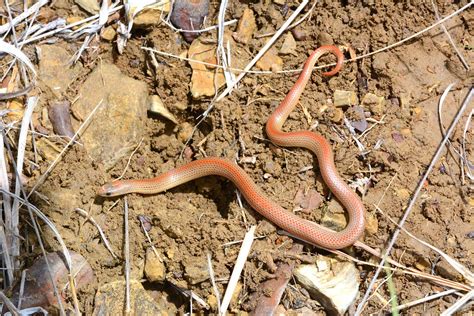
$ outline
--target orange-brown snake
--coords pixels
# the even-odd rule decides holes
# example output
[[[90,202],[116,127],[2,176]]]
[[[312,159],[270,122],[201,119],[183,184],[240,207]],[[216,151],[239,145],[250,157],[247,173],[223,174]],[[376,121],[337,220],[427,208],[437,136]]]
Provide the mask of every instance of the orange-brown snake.
[[[121,180],[108,183],[99,189],[98,194],[106,197],[122,195],[129,193],[152,194],[162,192],[182,184],[204,176],[215,175],[221,176],[230,180],[235,184],[251,207],[272,222],[294,236],[309,243],[329,249],[339,249],[353,244],[361,235],[364,230],[365,225],[363,204],[359,198],[339,176],[334,165],[333,155],[330,145],[326,139],[320,135],[309,131],[284,132],[280,129],[296,105],[311,75],[314,65],[321,56],[327,53],[333,53],[337,58],[336,68],[322,75],[329,76],[336,74],[342,66],[344,56],[336,46],[322,46],[315,50],[308,58],[298,79],[288,94],[273,113],[267,122],[266,127],[267,135],[274,144],[287,147],[303,147],[312,151],[318,158],[320,171],[325,182],[332,192],[345,207],[349,215],[349,222],[345,229],[339,232],[334,231],[299,217],[283,208],[269,199],[265,195],[244,170],[231,161],[222,158],[212,157],[196,160],[151,179],[135,180]]]

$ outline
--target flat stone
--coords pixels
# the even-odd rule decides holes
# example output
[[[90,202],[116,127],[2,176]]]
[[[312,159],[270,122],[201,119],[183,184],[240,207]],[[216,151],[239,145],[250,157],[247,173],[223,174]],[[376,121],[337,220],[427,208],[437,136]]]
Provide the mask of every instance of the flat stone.
[[[356,92],[352,91],[340,90],[335,90],[333,98],[334,106],[339,107],[345,107],[358,104],[358,98]]]
[[[143,134],[143,122],[146,116],[148,94],[146,83],[124,76],[115,65],[104,63],[98,66],[87,78],[78,93],[81,97],[74,106],[74,111],[79,114],[82,118],[86,118],[96,105],[102,102],[87,129],[80,138],[89,154],[94,160],[102,162],[107,170],[113,167],[117,161],[127,156],[137,145]],[[74,126],[76,130],[79,126]]]
[[[41,77],[40,86],[49,90],[58,98],[65,93],[66,90],[69,86],[79,75],[83,69],[81,64],[77,63],[72,67],[68,64],[72,57],[65,49],[57,45],[42,45],[38,47],[40,52],[39,69],[39,79]]]
[[[328,314],[335,315],[343,315],[355,300],[359,292],[359,273],[355,266],[352,262],[341,262],[328,257],[318,256],[316,264],[298,266],[293,272],[297,280],[309,293],[311,297],[319,302],[325,309]]]
[[[214,96],[216,92],[215,88],[219,89],[221,87],[225,84],[225,78],[222,69],[216,72],[214,67],[194,62],[189,62],[193,71],[191,79],[191,93],[193,97],[197,99],[203,97],[210,96]],[[198,39],[193,41],[189,49],[188,54],[189,58],[208,63],[215,64],[218,62],[215,54],[217,48],[212,44],[204,44]]]
[[[247,7],[244,11],[242,16],[239,21],[236,32],[233,34],[233,38],[238,42],[244,44],[248,44],[252,38],[257,26],[256,23],[255,16],[252,10]]]
[[[150,282],[161,282],[165,280],[166,269],[163,263],[160,259],[151,248],[147,249],[144,271],[147,278]]]
[[[281,48],[280,49],[279,53],[283,55],[289,55],[287,54],[297,55],[296,50],[296,42],[291,32],[287,32],[285,36],[284,41]]]

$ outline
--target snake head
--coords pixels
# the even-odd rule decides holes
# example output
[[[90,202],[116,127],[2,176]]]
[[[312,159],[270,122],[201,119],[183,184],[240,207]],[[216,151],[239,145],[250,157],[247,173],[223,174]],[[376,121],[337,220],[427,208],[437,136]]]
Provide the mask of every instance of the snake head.
[[[105,197],[111,197],[116,196],[121,194],[119,191],[119,186],[115,185],[113,182],[109,182],[107,183],[98,189],[97,194],[97,195]]]

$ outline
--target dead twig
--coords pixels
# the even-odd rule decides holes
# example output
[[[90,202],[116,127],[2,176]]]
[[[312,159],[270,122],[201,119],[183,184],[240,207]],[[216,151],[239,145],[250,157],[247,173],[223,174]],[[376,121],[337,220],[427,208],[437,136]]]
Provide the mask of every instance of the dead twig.
[[[357,309],[354,315],[361,315],[362,310],[370,295],[372,289],[380,273],[384,266],[384,264],[388,257],[400,233],[403,226],[411,212],[421,190],[427,178],[445,147],[449,138],[462,115],[469,104],[474,93],[474,88],[471,87],[463,103],[459,109],[448,130],[445,136],[439,145],[423,177],[419,182],[417,187],[405,212],[387,247],[384,255],[369,285],[363,298],[359,304]]]

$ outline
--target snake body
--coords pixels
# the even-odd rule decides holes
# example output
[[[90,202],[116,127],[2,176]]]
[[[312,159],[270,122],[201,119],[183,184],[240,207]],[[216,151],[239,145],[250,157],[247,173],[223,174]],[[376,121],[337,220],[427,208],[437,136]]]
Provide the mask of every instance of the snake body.
[[[334,231],[312,222],[299,217],[269,199],[254,182],[244,170],[232,162],[223,158],[209,157],[194,161],[150,179],[134,180],[121,180],[108,183],[99,189],[98,194],[106,197],[122,195],[130,193],[151,194],[156,194],[201,177],[213,175],[225,177],[235,184],[251,207],[269,220],[295,237],[315,245],[329,249],[340,249],[353,244],[361,235],[365,227],[364,208],[360,199],[339,176],[334,164],[333,155],[330,145],[324,137],[316,133],[308,131],[283,132],[282,127],[288,116],[294,109],[311,75],[313,67],[321,56],[327,53],[333,53],[337,58],[337,64],[333,70],[322,74],[328,76],[336,74],[342,66],[343,60],[343,53],[335,46],[322,46],[315,50],[308,58],[298,79],[290,91],[268,120],[266,126],[266,132],[271,141],[277,145],[287,147],[301,147],[309,149],[317,156],[321,174],[325,182],[332,192],[348,211],[349,221],[345,229],[339,232]]]

